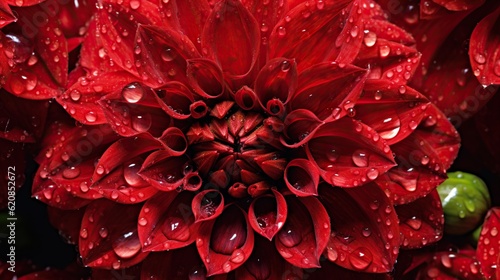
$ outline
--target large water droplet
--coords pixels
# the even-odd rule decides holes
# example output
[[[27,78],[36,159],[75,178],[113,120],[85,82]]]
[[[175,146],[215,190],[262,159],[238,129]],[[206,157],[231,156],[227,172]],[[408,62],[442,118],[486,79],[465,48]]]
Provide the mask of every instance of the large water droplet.
[[[185,241],[189,239],[190,235],[189,227],[188,226],[182,218],[173,216],[175,217],[170,217],[166,218],[162,228],[163,235],[164,234],[168,239],[172,240]]]
[[[234,263],[241,263],[243,262],[245,258],[245,254],[244,253],[241,249],[236,249],[232,254],[230,260]]]
[[[143,182],[141,177],[137,174],[141,167],[140,163],[135,162],[131,162],[133,163],[126,164],[123,169],[123,175],[126,182],[131,186],[139,186]]]
[[[486,61],[486,59],[484,55],[477,53],[474,56],[474,60],[479,64],[484,64]]]
[[[125,100],[130,103],[136,103],[141,100],[144,94],[144,88],[138,83],[132,83],[124,87],[122,91],[122,95]]]
[[[101,237],[102,238],[106,238],[108,235],[108,230],[105,228],[103,227],[99,229],[99,234]]]
[[[359,167],[364,167],[368,166],[368,156],[366,152],[362,150],[355,150],[352,155],[352,159],[355,165]]]
[[[135,10],[139,8],[141,4],[141,1],[139,0],[131,0],[130,3],[130,5],[131,9]]]
[[[387,57],[390,53],[391,50],[389,46],[387,45],[383,45],[379,47],[379,53],[380,57]]]
[[[62,176],[67,179],[73,179],[79,176],[81,171],[80,170],[78,167],[68,167],[63,171]]]
[[[97,116],[95,112],[91,111],[85,114],[85,118],[88,122],[92,122],[91,123],[96,121],[97,120]]]
[[[302,240],[302,237],[299,231],[290,227],[285,227],[280,231],[278,235],[279,239],[283,245],[290,248],[295,246],[299,244]]]
[[[169,62],[174,60],[175,56],[172,49],[171,48],[167,48],[163,50],[162,49],[161,56],[162,60]]]
[[[365,33],[364,42],[367,47],[371,47],[374,46],[377,40],[377,34],[371,31],[365,30]]]
[[[411,228],[415,230],[419,230],[421,228],[422,222],[420,219],[414,216],[414,217],[411,218],[405,221],[406,224]]]
[[[137,115],[133,117],[132,122],[132,128],[139,132],[145,132],[149,130],[152,124],[152,118],[150,114],[149,113],[145,113],[142,115]]]
[[[372,168],[371,169],[367,171],[366,175],[370,180],[374,180],[378,177],[379,173],[378,169]]]
[[[350,253],[349,257],[349,261],[353,267],[359,270],[361,270],[365,269],[370,265],[373,260],[373,258],[372,254],[368,249],[363,247],[360,247]]]
[[[141,250],[141,246],[140,241],[137,235],[137,232],[133,231],[135,232],[130,232],[126,233],[123,235],[113,243],[113,249],[117,256],[121,257],[122,258],[130,258],[136,255]]]

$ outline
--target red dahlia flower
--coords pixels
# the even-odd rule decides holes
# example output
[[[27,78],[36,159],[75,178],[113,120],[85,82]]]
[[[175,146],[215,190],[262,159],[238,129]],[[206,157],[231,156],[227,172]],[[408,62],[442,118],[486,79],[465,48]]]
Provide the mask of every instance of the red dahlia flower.
[[[56,99],[78,123],[62,120],[55,122],[45,137],[33,188],[34,196],[50,205],[51,220],[71,242],[77,244],[84,264],[93,268],[95,279],[104,279],[111,269],[130,268],[128,272],[146,279],[201,279],[212,276],[242,279],[321,278],[327,273],[386,273],[392,270],[400,249],[418,248],[441,239],[443,225],[442,210],[435,188],[442,181],[458,150],[458,135],[445,116],[420,93],[406,85],[418,65],[420,56],[410,35],[388,21],[379,6],[371,0],[265,1],[149,1],[98,1],[96,11],[88,24],[77,68],[69,75],[70,87]]]

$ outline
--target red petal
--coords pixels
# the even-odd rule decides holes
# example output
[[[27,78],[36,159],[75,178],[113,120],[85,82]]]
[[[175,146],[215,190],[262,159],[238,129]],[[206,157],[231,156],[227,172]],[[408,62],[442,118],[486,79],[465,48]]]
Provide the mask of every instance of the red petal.
[[[319,259],[327,244],[330,231],[330,219],[325,209],[317,198],[311,197],[297,198],[291,195],[285,197],[288,207],[288,216],[285,224],[279,232],[275,241],[275,246],[282,257],[288,262],[295,266],[303,268],[319,268]]]
[[[395,165],[389,146],[383,141],[374,141],[373,136],[377,133],[372,129],[358,121],[353,120],[349,118],[341,118],[343,119],[323,125],[315,134],[311,140],[307,143],[306,150],[309,160],[317,165],[320,170],[320,174],[325,181],[335,186],[348,187],[358,186],[375,179]]]
[[[286,104],[295,92],[297,85],[297,70],[295,61],[283,58],[275,58],[277,59],[270,60],[259,73],[256,79],[254,88],[257,96],[263,109],[268,111],[268,113],[273,115],[278,113],[268,109],[273,108],[267,104],[275,98],[283,104]]]
[[[335,119],[345,116],[347,112],[360,96],[366,77],[367,71],[352,65],[340,65],[336,63],[327,62],[314,65],[300,73],[298,79],[299,85],[289,104],[292,110],[303,108],[311,111],[320,119],[324,121]],[[330,92],[334,88],[336,92]]]
[[[187,157],[183,156],[175,157],[170,155],[170,153],[162,150],[160,150],[150,154],[144,162],[139,174],[146,181],[153,186],[162,191],[171,191],[182,187],[181,185],[185,176],[185,171],[189,161]]]
[[[324,38],[336,38],[342,31],[342,24],[343,17],[341,14],[342,9],[347,8],[351,1],[333,1],[329,0],[321,2],[319,5],[312,5],[307,1],[300,4],[288,12],[286,16],[277,23],[269,38],[269,58],[282,57],[296,58],[299,70],[324,61],[333,60],[339,55],[342,42],[336,47],[332,46],[332,41]],[[354,59],[354,56],[349,55],[345,58],[349,60]],[[355,37],[362,34],[362,27],[357,33]],[[352,51],[357,52],[358,48],[355,47]],[[348,44],[345,49],[347,51]]]
[[[193,213],[195,218],[195,222],[199,222],[211,220],[217,218],[223,212],[224,206],[224,198],[220,192],[212,189],[208,189],[201,192],[196,195],[193,199],[191,205]]]
[[[198,230],[199,224],[195,223],[195,218],[191,210],[190,203],[194,196],[192,192],[185,191],[180,193],[176,192],[168,192],[159,194],[148,200],[144,205],[139,215],[138,224],[138,228],[139,238],[144,251],[161,251],[175,249],[187,246],[194,242]]]
[[[451,11],[461,11],[472,10],[478,7],[484,3],[484,0],[477,0],[479,1],[473,0],[431,0],[435,3],[438,4]]]
[[[480,272],[480,266],[475,258],[472,254],[465,253],[462,249],[459,253],[451,252],[440,252],[432,256],[432,262],[426,267],[420,270],[418,275],[416,277],[423,280],[432,279],[446,280],[461,279],[467,279],[476,280],[485,279]]]
[[[143,262],[141,273],[141,279],[166,279],[179,280],[184,279],[203,280],[205,279],[206,271],[195,247],[193,245],[179,249],[157,253],[151,253]]]
[[[500,235],[497,233],[500,229],[500,207],[493,207],[488,213],[483,224],[480,237],[478,241],[478,245],[476,253],[476,257],[480,262],[481,269],[484,276],[488,278],[496,276],[498,280],[499,275],[498,268],[500,265],[500,254],[499,250],[500,246]]]
[[[91,279],[115,279],[117,278],[121,280],[138,279],[139,279],[141,271],[141,263],[138,264],[127,268],[123,268],[119,270],[98,269],[92,268]]]
[[[290,148],[296,148],[306,143],[313,137],[315,133],[324,123],[313,113],[305,109],[298,109],[289,113],[286,117],[284,121],[284,137],[280,137],[280,140],[283,145]]]
[[[424,112],[428,106],[428,100],[422,95],[410,87],[403,85],[394,87],[390,85],[388,81],[382,80],[368,80],[368,81],[362,96],[356,103],[356,118],[360,120],[372,128],[390,145],[392,145],[404,139],[410,135],[421,121],[424,116]]]
[[[86,75],[82,69],[77,68],[75,75],[80,76],[75,78],[75,83],[70,86],[66,92],[57,98],[57,102],[62,105],[73,118],[82,123],[91,125],[108,123],[101,106],[97,103],[104,95],[123,89],[124,86],[136,80],[136,78],[127,72],[122,72],[104,73],[98,76]]]
[[[395,159],[398,165],[390,170],[376,181],[379,186],[393,199],[396,204],[404,204],[424,196],[432,191],[439,184],[446,179],[445,173],[457,155],[460,141],[459,136],[455,129],[442,113],[432,105],[427,108],[424,118],[412,134],[402,141],[390,147],[395,154]]]
[[[303,159],[294,159],[289,162],[285,170],[284,178],[287,186],[289,190],[293,193],[298,196],[306,196],[317,195],[317,190],[320,178],[319,170],[309,160]]]
[[[17,19],[11,10],[7,3],[2,1],[1,3],[0,1],[0,28],[2,28],[12,22],[15,22]]]
[[[156,93],[151,89],[145,87],[138,83],[131,83],[116,91],[107,95],[97,102],[101,105],[108,121],[114,130],[119,134],[123,136],[133,136],[141,133],[146,132],[158,138],[171,123],[171,118],[162,110]]]
[[[396,213],[390,201],[381,190],[379,190],[375,184],[371,183],[355,188],[343,188],[333,187],[325,184],[320,187],[319,196],[329,215],[332,223],[332,233],[325,254],[329,260],[341,266],[352,270],[378,273],[391,271],[398,255],[400,242],[398,220]]]
[[[260,106],[257,95],[256,94],[252,89],[246,86],[245,86],[238,90],[235,94],[234,100],[237,103],[239,107],[245,110],[253,110],[259,108]]]
[[[158,93],[160,99],[159,103],[163,110],[170,116],[176,119],[187,119],[191,114],[191,107],[194,101],[194,97],[192,92],[183,83],[177,82],[169,82],[164,86],[162,87]]]
[[[337,279],[345,279],[368,280],[392,280],[393,278],[390,274],[386,273],[366,273],[352,270],[344,268],[326,260],[321,262],[321,269],[318,269],[312,272],[309,279],[314,280],[318,280],[331,279],[332,275]]]
[[[195,92],[200,96],[204,98],[217,98],[221,96],[225,91],[225,87],[223,75],[222,71],[219,66],[212,61],[208,59],[201,58],[199,59],[191,59],[187,60],[187,78],[189,83]]]
[[[256,236],[254,249],[250,258],[246,261],[244,265],[239,268],[235,271],[235,279],[248,280],[252,280],[259,279],[263,280],[284,279],[305,279],[303,274],[303,270],[290,264],[283,259],[272,246],[273,244],[259,236]]]
[[[184,35],[172,29],[161,29],[155,26],[140,25],[137,32],[137,44],[135,48],[135,65],[138,69],[139,74],[147,85],[154,87],[162,86],[169,81],[177,81],[185,83],[186,65],[187,59],[196,58],[200,56],[192,42]]]
[[[207,276],[219,274],[227,273],[239,267],[249,258],[254,246],[254,235],[253,230],[248,222],[247,214],[240,208],[234,204],[226,206],[222,214],[215,220],[206,221],[201,224],[196,244],[200,255],[207,269]]]
[[[273,196],[270,194],[259,197],[253,200],[249,208],[248,216],[249,222],[253,229],[259,234],[271,241],[276,233],[283,227],[287,217],[287,205],[283,195],[274,189],[272,189]]]
[[[159,2],[159,7],[166,26],[179,31],[187,35],[191,42],[198,42],[197,47],[201,50],[201,46],[199,45],[203,27],[205,26],[205,22],[209,16],[211,10],[209,4],[206,0],[199,1],[187,0],[172,0],[174,1]]]
[[[428,244],[434,243],[440,240],[443,235],[444,219],[440,198],[436,190],[435,190],[426,196],[409,203],[395,207],[400,223],[400,231],[402,234],[402,247],[408,249],[419,248]]]
[[[141,251],[141,245],[137,231],[137,219],[140,209],[140,205],[123,205],[113,202],[105,200],[97,200],[88,206],[83,217],[81,226],[79,242],[79,250],[85,265],[108,269],[116,269],[129,267],[142,261],[147,257],[148,253]]]
[[[477,24],[470,38],[470,42],[469,53],[470,61],[474,74],[482,85],[500,84],[500,54],[498,50],[500,47],[500,36],[498,33],[498,29],[500,26],[500,7],[487,16]]]
[[[229,77],[239,79],[245,78],[253,69],[259,55],[260,39],[260,34],[258,25],[254,18],[244,6],[239,1],[231,0],[224,0],[216,3],[206,23],[201,38],[203,54],[218,63],[225,73],[228,73]]]

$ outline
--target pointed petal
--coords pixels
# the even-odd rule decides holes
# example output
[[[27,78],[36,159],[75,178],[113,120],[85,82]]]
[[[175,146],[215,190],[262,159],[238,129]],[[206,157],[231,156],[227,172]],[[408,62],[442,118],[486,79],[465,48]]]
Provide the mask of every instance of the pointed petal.
[[[253,200],[249,208],[248,216],[249,222],[253,229],[259,234],[271,241],[275,235],[283,226],[287,217],[287,205],[283,195],[274,189],[272,189],[272,195],[270,194],[261,196]]]
[[[135,48],[135,64],[141,77],[146,84],[152,87],[157,87],[165,85],[168,81],[177,81],[185,83],[186,65],[186,61],[191,58],[196,58],[200,56],[192,42],[184,35],[172,29],[163,29],[156,26],[140,25],[138,29],[136,42],[138,42]]]
[[[256,94],[252,89],[246,86],[245,86],[238,90],[235,94],[234,100],[237,103],[239,107],[245,110],[251,110],[259,108],[260,106],[257,95]]]
[[[254,235],[253,230],[248,222],[247,214],[240,208],[234,204],[226,206],[222,214],[215,220],[206,221],[201,224],[196,244],[199,254],[203,261],[207,270],[207,276],[219,274],[227,273],[241,266],[250,256],[254,246]]]
[[[194,242],[199,225],[195,221],[193,213],[191,210],[190,203],[194,196],[193,192],[166,192],[156,195],[145,203],[139,215],[138,222],[138,232],[140,241],[144,251],[161,251],[175,249],[184,247]]]
[[[317,195],[317,190],[320,178],[319,170],[317,169],[315,165],[308,160],[304,159],[294,159],[289,162],[285,170],[284,178],[287,186],[289,190],[293,193],[298,196],[306,196]]]
[[[445,280],[462,279],[467,279],[476,280],[485,279],[485,276],[481,275],[480,269],[480,265],[474,256],[474,252],[470,250],[461,250],[458,252],[439,252],[432,256],[432,260],[429,265],[420,270],[416,277],[419,279],[441,279]]]
[[[123,205],[113,202],[100,199],[95,201],[87,207],[82,221],[79,242],[79,250],[84,264],[93,267],[109,269],[116,269],[129,267],[142,261],[147,257],[148,252],[141,252],[141,245],[137,231],[137,219],[140,209],[140,205]]]
[[[470,38],[470,42],[469,53],[470,61],[474,74],[482,85],[500,84],[500,54],[498,50],[500,47],[500,36],[497,32],[500,20],[500,8],[497,9],[480,21],[476,26]]]
[[[355,104],[362,91],[366,76],[367,71],[352,65],[340,65],[334,62],[326,62],[314,65],[300,73],[298,78],[299,86],[292,98],[289,105],[292,110],[303,108],[311,111],[320,119],[324,121],[328,120],[337,119],[346,115],[348,108]],[[335,92],[330,91],[336,88]]]
[[[398,219],[391,202],[375,184],[371,183],[355,188],[343,188],[333,187],[323,183],[319,190],[319,198],[327,210],[331,220],[332,232],[325,254],[329,260],[345,268],[357,271],[374,272],[378,273],[391,271],[398,255],[400,242],[399,233]]]
[[[15,22],[17,18],[15,16],[7,3],[2,1],[1,3],[0,1],[0,17],[1,21],[0,24],[0,28],[2,28],[12,22]]]
[[[187,59],[187,78],[189,83],[195,92],[200,96],[204,98],[217,98],[223,95],[225,91],[225,86],[222,69],[211,60],[203,58],[198,59]]]
[[[395,165],[389,146],[383,141],[373,141],[373,135],[377,133],[371,128],[358,121],[353,120],[349,118],[342,118],[340,120],[326,124],[320,127],[313,137],[307,144],[306,149],[307,155],[310,161],[317,165],[324,180],[332,185],[344,187],[353,187],[375,179]]]
[[[209,189],[201,192],[197,194],[193,199],[191,204],[192,212],[194,213],[195,221],[196,223],[211,220],[217,218],[223,212],[224,206],[224,198],[222,194],[218,191],[213,189]]]
[[[459,136],[455,129],[442,113],[432,104],[426,109],[424,117],[416,129],[405,139],[391,146],[391,150],[395,153],[395,159],[398,165],[379,178],[376,182],[396,204],[403,204],[408,203],[429,193],[446,179],[445,173],[457,155],[460,141]]]
[[[407,86],[403,85],[396,87],[390,87],[388,81],[384,80],[368,80],[363,94],[356,103],[356,118],[360,120],[372,128],[390,145],[392,145],[404,139],[410,135],[421,121],[429,102],[425,97],[415,90]]]
[[[267,62],[266,66],[263,67],[259,73],[255,81],[255,92],[263,109],[268,111],[272,115],[278,113],[269,109],[273,108],[267,104],[274,99],[279,100],[282,104],[286,104],[294,93],[297,87],[297,70],[295,61],[291,59],[280,58],[276,58]]]
[[[342,24],[346,17],[340,14],[353,1],[332,1],[328,0],[319,5],[312,5],[307,1],[301,3],[287,13],[284,18],[277,23],[269,38],[269,58],[282,57],[292,57],[296,59],[299,70],[307,68],[312,65],[329,60],[335,60],[340,51],[338,47],[341,47],[343,42],[339,42],[339,46],[334,46],[331,40],[324,40],[325,37],[336,38],[342,31]],[[356,38],[361,35],[362,28],[355,35]],[[348,57],[351,61],[346,62],[351,62],[354,57],[350,55]],[[351,50],[357,52],[359,46]],[[349,44],[345,44],[346,50]],[[349,12],[344,11],[344,14]]]
[[[189,159],[184,156],[175,157],[170,155],[167,151],[160,150],[150,154],[146,159],[143,164],[139,174],[143,179],[156,188],[162,191],[171,191],[182,187],[183,180],[185,176],[184,172],[185,172],[187,164],[189,164]]]
[[[498,267],[500,264],[499,252],[500,244],[500,236],[497,231],[500,230],[500,207],[493,207],[488,213],[486,217],[482,228],[480,237],[476,253],[476,257],[480,262],[481,269],[485,277],[489,278],[494,276],[498,277]]]
[[[205,279],[206,271],[195,247],[196,246],[189,246],[179,249],[157,253],[152,253],[144,260],[141,271],[141,279],[168,279],[177,280],[186,279],[201,280]]]
[[[306,143],[313,137],[315,133],[324,123],[313,113],[305,109],[298,109],[289,113],[286,117],[284,121],[284,137],[280,137],[281,143],[286,147],[292,148],[296,148]]]
[[[191,115],[191,111],[190,107],[194,101],[194,97],[192,92],[183,83],[177,82],[169,82],[161,88],[158,92],[159,99],[159,103],[162,108],[167,114],[173,118],[178,119],[187,119]]]
[[[240,78],[245,78],[253,69],[259,55],[260,39],[260,31],[254,17],[249,12],[239,1],[231,0],[224,0],[216,3],[206,22],[201,39],[203,54],[207,57],[218,63],[225,73],[228,73],[229,77]]]
[[[75,82],[60,96],[56,98],[57,102],[62,105],[71,116],[78,121],[84,124],[94,125],[108,123],[101,106],[97,103],[101,98],[107,94],[120,90],[126,85],[136,80],[136,78],[127,72],[122,72],[104,73],[98,76],[86,75],[82,69],[78,69],[78,74],[82,75],[74,78]]]
[[[436,190],[435,190],[426,196],[407,204],[401,205],[395,207],[400,223],[400,231],[402,234],[402,248],[408,249],[419,248],[428,244],[434,243],[440,240],[443,235],[444,220],[440,198]]]
[[[282,229],[278,233],[275,243],[276,248],[282,257],[288,262],[295,266],[303,268],[319,268],[319,259],[327,244],[330,233],[330,220],[326,210],[317,198],[309,197],[297,198],[291,195],[285,196],[288,207],[288,214],[286,222]]]

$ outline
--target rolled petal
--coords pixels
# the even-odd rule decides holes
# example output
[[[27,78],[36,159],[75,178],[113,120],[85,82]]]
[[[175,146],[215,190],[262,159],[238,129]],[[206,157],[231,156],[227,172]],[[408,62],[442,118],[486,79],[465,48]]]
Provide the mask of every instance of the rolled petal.
[[[308,160],[304,159],[295,159],[289,162],[285,170],[284,178],[287,186],[290,191],[298,196],[305,196],[318,195],[317,190],[320,178],[319,170],[317,169],[315,165]]]
[[[419,248],[439,241],[443,235],[444,221],[444,217],[442,213],[442,208],[439,196],[436,190],[434,190],[426,196],[407,204],[401,205],[395,207],[400,223],[400,231],[402,234],[402,248],[408,249]]]
[[[270,194],[261,196],[253,200],[249,208],[248,216],[249,222],[253,229],[259,234],[271,241],[275,235],[283,226],[287,218],[287,205],[285,199],[281,193],[274,189],[272,189],[272,195]]]
[[[253,69],[259,56],[260,38],[260,33],[258,25],[255,19],[243,5],[240,1],[230,0],[224,0],[216,3],[206,22],[201,38],[201,42],[203,55],[218,63],[225,73],[232,77],[245,78]]]
[[[160,101],[158,102],[164,111],[170,116],[176,119],[185,119],[189,118],[190,114],[190,106],[194,101],[194,97],[192,92],[183,83],[177,82],[167,82],[158,92]]]
[[[156,188],[163,191],[171,191],[181,187],[185,174],[186,167],[189,163],[189,159],[184,156],[175,157],[170,155],[170,153],[162,150],[151,153],[145,160],[139,172],[139,174],[143,179]]]
[[[297,72],[295,60],[283,58],[276,58],[267,62],[267,63],[259,73],[255,81],[255,92],[263,109],[268,111],[268,113],[273,114],[276,112],[269,110],[274,107],[267,104],[277,98],[282,104],[286,104],[294,93],[297,87]]]
[[[101,98],[107,94],[121,90],[126,85],[137,79],[127,72],[122,72],[104,73],[98,76],[86,75],[83,69],[78,69],[70,75],[77,76],[73,78],[70,77],[70,81],[74,79],[74,83],[61,95],[56,98],[57,102],[62,105],[71,117],[84,124],[92,125],[108,123],[101,106],[97,103]]]
[[[141,133],[146,132],[158,138],[171,123],[171,118],[162,110],[155,93],[151,88],[146,87],[139,83],[133,82],[116,91],[105,96],[98,101],[109,123],[116,132],[123,136],[134,136]]]
[[[373,128],[390,146],[408,137],[417,127],[421,121],[428,106],[428,100],[422,95],[415,90],[407,86],[403,85],[395,87],[390,86],[389,82],[384,80],[368,80],[364,93],[356,103],[356,118]]]
[[[314,65],[300,73],[298,77],[299,85],[289,104],[290,110],[302,109],[306,109],[314,113],[317,117],[323,121],[331,120],[340,118],[346,115],[349,108],[355,103],[361,94],[366,77],[367,71],[352,65],[339,64],[334,62],[326,62]]]
[[[500,84],[500,54],[497,52],[500,47],[500,36],[497,31],[500,20],[500,8],[498,8],[480,21],[476,26],[470,38],[469,57],[474,74],[482,85]]]
[[[400,235],[397,215],[391,202],[383,192],[372,182],[356,188],[343,188],[333,187],[326,184],[321,185],[319,191],[319,197],[330,217],[332,230],[327,247],[324,253],[329,260],[349,270],[379,273],[391,271],[398,255],[400,242]]]
[[[389,146],[378,137],[374,142],[374,137],[377,133],[371,128],[358,121],[353,120],[349,118],[344,118],[337,121],[321,126],[306,146],[306,150],[309,160],[315,164],[319,168],[321,176],[325,181],[335,186],[348,187],[358,186],[368,181],[374,180],[395,165]]]
[[[296,148],[306,143],[313,137],[315,133],[320,127],[324,122],[319,119],[314,113],[305,109],[298,109],[289,113],[286,117],[284,121],[284,137],[280,137],[280,140],[283,145],[290,148]]]
[[[242,109],[246,110],[250,110],[259,108],[260,106],[257,95],[255,93],[252,89],[246,86],[245,86],[236,92],[235,97],[235,101]]]
[[[199,225],[195,222],[195,218],[191,209],[190,203],[194,196],[192,192],[164,192],[148,200],[143,206],[138,219],[138,231],[139,237],[143,251],[161,251],[175,249],[185,247],[194,242]]]
[[[137,231],[137,220],[140,209],[140,205],[122,205],[114,202],[100,199],[95,201],[87,207],[81,225],[79,243],[79,250],[84,264],[91,267],[110,269],[126,268],[143,261],[149,253],[141,251],[141,245]]]
[[[200,56],[192,42],[184,35],[175,30],[168,28],[161,28],[156,26],[140,25],[137,32],[138,39],[136,39],[137,44],[134,51],[135,55],[135,65],[137,66],[139,74],[147,85],[154,87],[160,87],[171,81],[186,82],[186,61],[191,58],[195,58]]]
[[[292,265],[303,268],[319,268],[319,259],[327,244],[330,233],[330,220],[325,208],[316,198],[312,197],[297,198],[291,195],[285,197],[288,208],[288,214],[286,222],[282,229],[278,233],[275,243],[276,248],[281,256]]]
[[[426,109],[424,117],[421,122],[410,136],[390,147],[396,156],[395,157],[398,166],[391,169],[375,182],[393,199],[396,204],[404,204],[424,196],[430,192],[446,179],[445,170],[449,168],[457,155],[460,141],[458,134],[452,125],[447,121],[445,116],[432,104]]]
[[[141,279],[190,279],[199,280],[206,279],[206,271],[195,247],[196,246],[189,246],[175,250],[156,253],[152,253],[147,257],[143,263],[141,271]]]
[[[223,95],[225,91],[225,86],[222,69],[211,60],[202,58],[198,59],[191,59],[187,60],[187,78],[191,86],[195,92],[200,96],[204,98],[215,98],[219,97]]]
[[[253,230],[248,222],[247,214],[240,208],[234,204],[225,207],[224,211],[217,219],[204,222],[200,227],[196,243],[199,254],[203,261],[207,270],[207,276],[227,273],[241,266],[250,256],[254,247],[254,235]]]
[[[194,215],[196,223],[211,220],[217,218],[223,212],[224,206],[224,198],[220,192],[212,189],[213,190],[205,190],[197,194],[193,199],[191,205],[192,211]]]
[[[353,7],[352,1],[329,1],[324,1],[319,5],[312,5],[308,2],[303,2],[292,9],[277,23],[269,38],[269,58],[282,57],[292,57],[296,59],[299,70],[324,61],[333,61],[338,55],[343,44],[347,39],[343,42],[339,40],[339,44],[335,45],[329,40],[324,40],[325,36],[331,36],[335,38],[341,33],[343,29],[339,22],[344,22],[345,18],[344,14],[349,14],[349,7]],[[358,46],[353,48],[350,53],[357,53],[361,40],[355,40],[359,41]],[[357,37],[361,35],[363,28],[352,33]],[[354,59],[355,54],[345,56],[350,60]],[[349,28],[344,32],[351,32]],[[345,44],[346,50],[349,44]],[[344,15],[340,14],[343,10]]]
[[[500,244],[500,236],[497,231],[500,230],[500,207],[493,207],[488,213],[483,224],[480,237],[478,242],[478,246],[476,252],[476,256],[480,263],[481,269],[484,276],[488,278],[493,277],[498,279],[499,274],[498,268],[500,264],[500,256],[499,252]]]

